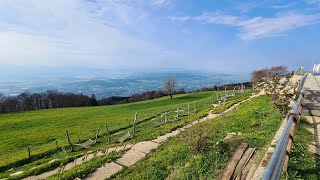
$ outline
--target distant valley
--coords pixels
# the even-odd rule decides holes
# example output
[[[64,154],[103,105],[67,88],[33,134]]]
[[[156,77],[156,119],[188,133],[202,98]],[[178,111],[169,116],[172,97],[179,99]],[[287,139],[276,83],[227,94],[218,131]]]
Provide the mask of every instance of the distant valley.
[[[162,88],[162,81],[167,76],[174,76],[178,81],[178,88],[183,88],[188,92],[204,87],[211,87],[215,85],[221,85],[227,83],[232,83],[249,81],[249,75],[241,75],[217,73],[206,73],[186,71],[173,71],[151,72],[132,72],[124,71],[114,72],[110,70],[92,69],[85,69],[74,71],[71,69],[53,69],[48,70],[40,69],[23,69],[18,72],[6,69],[0,72],[0,91],[8,95],[15,95],[27,90],[31,92],[43,92],[49,90],[57,90],[61,92],[65,92],[82,93],[88,95],[95,94],[97,98],[116,96],[128,96],[150,90],[157,90]],[[10,79],[4,78],[10,76]]]

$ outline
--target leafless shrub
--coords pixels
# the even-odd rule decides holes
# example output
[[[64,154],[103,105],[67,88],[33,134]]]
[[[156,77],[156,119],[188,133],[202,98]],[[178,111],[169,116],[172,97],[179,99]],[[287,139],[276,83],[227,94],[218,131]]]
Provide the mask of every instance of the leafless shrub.
[[[180,137],[182,141],[190,147],[195,154],[201,153],[207,150],[208,150],[211,145],[210,141],[209,140],[209,132],[207,126],[202,123],[200,123],[196,125],[183,132]]]

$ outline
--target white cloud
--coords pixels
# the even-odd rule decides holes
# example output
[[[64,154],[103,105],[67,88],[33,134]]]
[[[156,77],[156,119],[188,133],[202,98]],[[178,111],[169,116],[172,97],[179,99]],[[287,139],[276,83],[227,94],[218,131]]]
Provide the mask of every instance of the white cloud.
[[[170,4],[170,0],[151,0],[151,4],[152,6],[161,7],[168,6]]]
[[[256,1],[252,2],[252,1],[249,2],[235,1],[234,9],[243,13],[246,13],[253,9],[254,9],[264,4],[266,2],[264,1]]]
[[[175,22],[183,22],[188,21],[193,19],[193,17],[189,16],[170,16],[168,17],[170,21]]]
[[[218,24],[229,25],[233,25],[237,24],[240,20],[239,17],[234,16],[230,15],[226,15],[219,12],[209,13],[211,12],[205,12],[198,16],[193,18],[194,20],[211,24]]]
[[[286,33],[287,31],[301,27],[306,26],[313,24],[318,23],[320,19],[320,14],[306,15],[297,13],[279,14],[273,17],[261,17],[245,18],[241,16],[236,16],[224,14],[220,12],[205,12],[198,16],[189,16],[173,17],[169,17],[170,20],[174,22],[181,21],[179,22],[194,21],[209,24],[225,25],[238,28],[239,33],[239,37],[243,40],[251,40],[282,35]]]
[[[287,32],[287,31],[301,27],[310,25],[319,22],[320,18],[320,14],[311,15],[297,14],[289,13],[291,14],[280,15],[274,16],[276,17],[268,18],[256,17],[248,20],[239,22],[240,30],[240,35],[241,39],[246,40],[250,40],[268,37],[277,36]]]
[[[96,64],[110,66],[114,66],[128,64],[134,66],[147,65],[146,61],[150,60],[153,54],[162,54],[164,49],[153,43],[132,36],[125,30],[132,25],[136,24],[145,17],[143,11],[136,11],[132,4],[120,1],[98,0],[93,2],[76,0],[58,0],[52,1],[32,0],[28,1],[18,0],[4,0],[0,2],[0,47],[1,51],[0,60],[0,64],[35,64],[39,65],[80,64],[87,65]],[[159,58],[168,58],[169,55]]]

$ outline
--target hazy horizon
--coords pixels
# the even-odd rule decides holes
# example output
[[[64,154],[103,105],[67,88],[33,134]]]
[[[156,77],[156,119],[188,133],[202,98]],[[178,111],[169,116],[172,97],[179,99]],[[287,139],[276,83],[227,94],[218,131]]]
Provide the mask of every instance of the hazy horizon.
[[[20,66],[70,68],[104,68],[117,70],[126,69],[136,69],[144,72],[165,69],[212,72],[250,73],[254,69],[279,65],[284,65],[292,69],[297,69],[302,66],[309,70],[312,66],[312,61],[317,62],[320,55],[318,48],[320,24],[320,2],[315,0],[281,1],[255,1],[251,0],[239,1],[217,1],[149,0],[143,1],[121,0],[67,0],[48,1],[34,0],[29,1],[11,0],[0,2],[0,66]]]
[[[169,70],[147,71],[143,72],[139,71],[119,70],[112,70],[93,68],[48,68],[42,67],[22,68],[13,67],[13,69],[7,67],[5,71],[0,71],[0,91],[8,95],[15,95],[25,91],[29,91],[35,93],[44,92],[48,90],[56,90],[63,92],[82,93],[88,95],[95,94],[98,98],[114,96],[128,96],[150,90],[158,90],[162,89],[162,82],[165,77],[170,76],[174,76],[178,81],[178,88],[183,88],[188,92],[204,87],[211,87],[228,83],[244,82],[249,80],[249,74],[219,73],[181,70]],[[21,71],[18,74],[14,69],[17,69]]]

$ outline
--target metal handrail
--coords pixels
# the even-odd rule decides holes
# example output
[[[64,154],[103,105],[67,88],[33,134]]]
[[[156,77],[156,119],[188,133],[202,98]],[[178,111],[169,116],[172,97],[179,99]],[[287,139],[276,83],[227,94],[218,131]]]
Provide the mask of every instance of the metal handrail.
[[[289,156],[293,139],[294,130],[296,125],[297,121],[299,121],[301,116],[302,104],[304,97],[304,92],[303,87],[307,74],[306,74],[301,80],[298,86],[298,91],[300,94],[291,113],[290,113],[288,117],[288,121],[280,138],[277,144],[274,152],[270,160],[262,177],[262,180],[279,179],[284,168],[285,171],[286,169],[288,164]]]
[[[303,86],[308,75],[308,73],[306,73],[301,79],[297,87],[297,92],[300,93],[302,91],[303,87]]]

